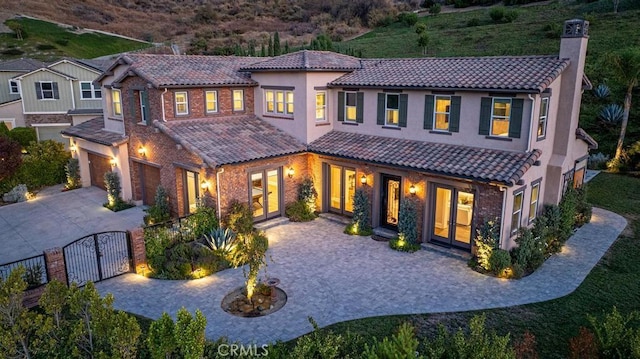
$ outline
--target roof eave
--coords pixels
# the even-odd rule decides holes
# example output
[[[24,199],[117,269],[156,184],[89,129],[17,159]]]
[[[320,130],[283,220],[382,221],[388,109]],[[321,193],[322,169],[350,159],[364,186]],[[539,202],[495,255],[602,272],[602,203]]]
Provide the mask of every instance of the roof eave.
[[[540,94],[545,88],[527,89],[507,89],[485,88],[452,87],[438,87],[416,86],[403,86],[393,85],[389,86],[385,85],[352,84],[339,84],[329,83],[326,87],[333,88],[355,88],[378,89],[405,90],[418,90],[441,91],[456,91],[479,92],[506,93]]]

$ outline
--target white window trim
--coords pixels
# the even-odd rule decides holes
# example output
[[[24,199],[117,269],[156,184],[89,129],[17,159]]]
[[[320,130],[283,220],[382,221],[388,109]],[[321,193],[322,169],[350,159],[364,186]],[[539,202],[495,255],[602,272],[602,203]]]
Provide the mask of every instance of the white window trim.
[[[115,117],[122,118],[123,115],[123,111],[122,96],[121,90],[117,89],[112,89],[111,99],[112,115]],[[115,101],[113,95],[114,93],[118,93],[118,97],[119,101]],[[119,104],[120,109],[120,113],[119,114],[116,110],[116,103]]]
[[[264,103],[264,109],[263,114],[268,115],[282,117],[291,117],[294,115],[295,107],[293,97],[293,91],[291,90],[265,89],[263,93]],[[274,100],[270,101],[267,98],[268,93],[272,95],[273,99]],[[273,109],[271,112],[269,109],[269,105],[271,102],[273,104]],[[294,107],[294,111],[290,112],[289,109],[290,105]],[[282,107],[282,111],[279,111],[278,108],[281,103]],[[282,101],[277,100],[279,96],[282,96]],[[292,98],[292,101],[288,101],[290,94]]]
[[[208,114],[212,114],[217,113],[219,112],[218,99],[218,91],[216,90],[207,90],[209,91],[205,91],[205,112]],[[208,107],[209,102],[207,99],[208,94],[210,94],[211,92],[214,96],[214,101],[213,101],[215,109],[213,110],[209,110]]]
[[[509,98],[494,97],[493,99],[492,97],[492,103],[490,123],[489,135],[495,137],[507,137],[509,136],[509,132],[507,131],[506,135],[493,134],[493,130],[494,118],[499,117],[499,118],[503,118],[508,122],[510,127],[510,120],[512,108],[512,100],[513,99]],[[501,116],[495,115],[494,110],[495,112],[495,103],[497,100],[501,100],[500,101],[504,100],[509,101],[509,116]]]
[[[327,117],[327,91],[316,91],[315,98],[316,107],[315,116],[316,116],[315,121],[320,123],[321,122],[327,122],[328,118]],[[318,107],[317,101],[317,97],[320,93],[324,95],[324,100],[323,105],[319,106]],[[318,117],[317,119],[317,112],[320,108],[323,112],[323,117],[319,119]]]
[[[16,95],[16,94],[20,94],[20,89],[18,81],[11,79],[8,80],[9,86],[9,94]],[[16,91],[14,93],[12,83],[15,84]]]
[[[91,81],[82,81],[79,83],[80,89],[80,99],[83,100],[97,100],[103,98],[101,97],[96,97],[97,90],[98,91],[100,91],[100,88],[96,88]],[[82,85],[85,84],[89,84],[90,87],[91,97],[84,97],[83,92],[88,90],[83,90]]]
[[[233,90],[232,93],[232,106],[233,112],[240,112],[245,111],[244,91],[245,90],[239,89],[241,90]],[[237,109],[236,108],[236,93],[240,93],[242,95],[241,96],[239,100],[241,104],[241,108]]]
[[[399,123],[400,119],[399,117],[400,99],[400,94],[398,93],[386,93],[385,96],[385,126],[390,127],[399,127]],[[397,96],[398,98],[398,108],[396,109],[392,109],[388,107],[388,102],[389,96]],[[398,115],[398,119],[397,123],[389,123],[388,110],[397,111]]]
[[[359,92],[353,91],[345,91],[344,94],[345,97],[344,102],[344,116],[343,121],[345,122],[356,123],[357,121],[357,93]],[[355,105],[351,106],[350,107],[347,103],[347,99],[349,94],[351,94],[355,95]],[[355,110],[356,115],[353,119],[349,119],[348,116],[348,109],[350,108],[354,108]],[[385,107],[386,105],[386,99],[385,101]],[[386,114],[385,117],[386,119]]]
[[[538,121],[538,126],[536,129],[537,139],[541,139],[545,137],[546,137],[548,119],[549,107],[549,97],[545,97],[541,99],[540,108],[541,109],[542,109],[542,105],[546,100],[545,112],[543,115],[541,111],[539,114]],[[542,134],[537,134],[539,126],[542,121],[544,121],[543,131]]]
[[[40,93],[41,97],[38,101],[55,101],[55,93],[53,87],[53,85],[54,81],[38,81],[40,84]],[[42,85],[46,83],[51,85],[51,90],[47,90],[47,92],[51,91],[51,98],[45,98],[44,93],[46,92],[45,91]]]
[[[451,96],[436,95],[434,96],[433,113],[433,119],[432,130],[435,131],[446,132],[450,132],[450,126]],[[447,125],[447,129],[438,129],[436,125],[437,121],[437,115],[440,114],[446,114],[448,119]],[[449,101],[449,111],[447,112],[438,112],[437,109],[437,103],[439,98],[442,99],[448,99]]]
[[[528,217],[529,223],[533,222],[537,216],[537,211],[538,213],[540,195],[541,181],[540,181],[533,183],[531,186],[531,192],[529,206],[529,210],[530,212]],[[534,202],[533,198],[534,190],[537,186],[537,197]],[[531,205],[534,204],[535,202],[535,208],[533,212],[532,214],[531,212]]]
[[[520,227],[521,229],[522,223],[521,225],[522,219],[522,214],[524,202],[524,194],[525,190],[521,189],[516,192],[514,192],[513,197],[513,203],[515,207],[515,205],[517,196],[521,194],[522,198],[520,202],[520,207],[521,208],[517,209],[512,208],[512,219],[511,223],[513,226],[513,216],[517,215],[518,217],[518,223],[516,228],[511,228],[510,230],[510,234],[513,235],[517,234],[517,233]]]
[[[179,91],[174,93],[175,114],[178,116],[183,115],[188,115],[189,113],[189,106],[188,93],[185,91]],[[179,102],[178,99],[178,95],[184,95],[184,102]],[[179,109],[179,105],[184,105],[185,109],[185,111],[180,113]]]

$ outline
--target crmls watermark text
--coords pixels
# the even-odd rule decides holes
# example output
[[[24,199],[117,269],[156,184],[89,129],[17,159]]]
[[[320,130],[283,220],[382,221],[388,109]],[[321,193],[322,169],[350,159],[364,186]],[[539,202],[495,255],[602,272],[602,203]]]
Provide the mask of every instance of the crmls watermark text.
[[[251,345],[233,344],[222,344],[218,346],[217,351],[219,355],[223,357],[232,356],[244,356],[259,357],[268,355],[268,345],[259,346],[255,344]]]

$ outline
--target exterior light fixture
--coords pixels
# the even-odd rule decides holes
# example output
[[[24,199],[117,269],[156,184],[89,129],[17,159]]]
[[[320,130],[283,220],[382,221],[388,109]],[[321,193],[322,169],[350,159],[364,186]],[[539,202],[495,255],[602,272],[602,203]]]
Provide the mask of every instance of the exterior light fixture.
[[[292,178],[293,177],[295,172],[293,168],[294,167],[290,167],[287,172],[289,178]]]
[[[146,148],[144,146],[140,146],[138,149],[138,154],[143,157],[147,156],[146,155]]]
[[[366,185],[367,183],[367,178],[365,174],[363,174],[360,179],[361,184]]]
[[[72,143],[69,148],[69,150],[73,153],[75,153],[77,149],[76,145]]]
[[[117,163],[116,159],[112,157],[110,161],[110,165],[113,167],[117,167]]]
[[[412,184],[409,188],[409,192],[411,195],[415,195],[417,191],[416,187]]]
[[[207,181],[203,180],[202,182],[201,180],[200,186],[203,191],[207,191],[209,188],[209,183]]]

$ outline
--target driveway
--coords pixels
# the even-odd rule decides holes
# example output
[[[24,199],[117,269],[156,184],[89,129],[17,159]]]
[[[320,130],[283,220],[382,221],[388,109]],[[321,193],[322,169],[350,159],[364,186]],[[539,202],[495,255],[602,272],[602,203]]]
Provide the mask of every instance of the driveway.
[[[223,271],[202,279],[189,281],[172,281],[152,279],[133,274],[128,274],[98,283],[97,287],[101,294],[113,293],[115,297],[115,308],[157,319],[165,311],[175,317],[177,310],[184,305],[190,312],[199,308],[208,319],[206,334],[210,340],[225,336],[234,341],[259,344],[281,340],[290,340],[311,331],[307,318],[311,316],[322,326],[353,319],[384,315],[465,311],[511,306],[548,300],[564,296],[575,290],[626,226],[626,221],[622,216],[594,207],[592,222],[580,228],[568,241],[562,253],[553,256],[535,273],[520,280],[505,280],[483,275],[471,270],[464,261],[428,250],[423,250],[410,254],[391,250],[386,242],[377,242],[365,237],[354,237],[343,234],[343,226],[321,218],[309,223],[288,223],[266,230],[270,243],[267,274],[281,280],[280,287],[288,294],[288,301],[282,309],[268,316],[257,318],[235,317],[221,310],[220,303],[226,294],[245,282],[241,269]]]
[[[106,192],[96,187],[83,188],[61,193],[62,186],[54,186],[40,192],[35,199],[27,202],[13,204],[0,207],[0,264],[9,262],[41,254],[46,249],[63,246],[86,235],[98,232],[116,230],[126,230],[138,227],[143,223],[142,219],[144,214],[141,207],[136,207],[119,212],[112,212],[102,206],[106,199]]]

